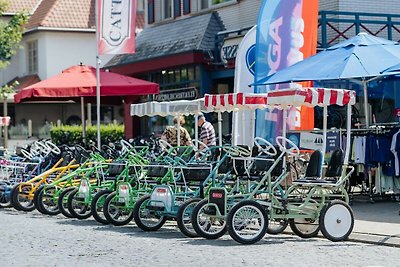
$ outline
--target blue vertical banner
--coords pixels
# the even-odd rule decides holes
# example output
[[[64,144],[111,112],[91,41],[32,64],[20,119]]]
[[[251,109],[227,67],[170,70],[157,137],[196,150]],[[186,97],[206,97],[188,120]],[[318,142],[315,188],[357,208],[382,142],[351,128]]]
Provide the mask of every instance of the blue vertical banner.
[[[255,75],[254,79],[255,83],[279,70],[294,64],[314,54],[316,50],[316,44],[318,16],[318,0],[264,0],[259,13],[257,26],[256,41]],[[268,111],[262,111],[258,110],[256,113],[256,128],[255,135],[265,138],[270,141],[274,140],[275,136],[280,135],[282,130],[282,112],[278,110]],[[305,127],[306,120],[304,120],[304,125],[300,125],[303,121],[300,117],[305,115],[306,110],[301,111],[301,108],[294,108],[288,112],[288,129],[304,129],[311,126],[309,124]],[[288,84],[270,86],[260,85],[255,86],[254,93],[265,93],[271,90],[282,88],[289,88]]]

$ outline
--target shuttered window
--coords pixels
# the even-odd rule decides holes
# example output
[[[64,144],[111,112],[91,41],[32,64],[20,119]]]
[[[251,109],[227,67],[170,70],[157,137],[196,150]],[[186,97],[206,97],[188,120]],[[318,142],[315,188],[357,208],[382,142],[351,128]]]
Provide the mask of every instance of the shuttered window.
[[[183,0],[183,14],[186,15],[190,13],[190,0]]]
[[[154,10],[155,10],[154,1],[155,0],[148,0],[148,24],[150,24],[154,23],[155,19]]]
[[[174,0],[174,17],[178,17],[181,16],[181,0]]]

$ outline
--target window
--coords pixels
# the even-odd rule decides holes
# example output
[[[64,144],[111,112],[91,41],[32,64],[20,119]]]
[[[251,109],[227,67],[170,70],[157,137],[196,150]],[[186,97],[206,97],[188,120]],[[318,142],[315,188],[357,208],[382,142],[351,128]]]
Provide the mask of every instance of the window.
[[[27,53],[28,61],[28,73],[30,74],[34,74],[38,72],[38,57],[37,40],[29,42],[27,42]]]
[[[138,0],[137,3],[137,11],[144,11],[144,5],[145,7],[144,0]]]
[[[168,19],[172,17],[172,1],[174,0],[162,0],[162,4],[161,9],[162,9],[163,19]]]
[[[151,24],[155,22],[155,18],[154,9],[155,5],[154,4],[154,0],[148,0],[148,24]]]
[[[237,1],[235,0],[199,0],[200,8],[201,10],[204,9],[212,8],[213,6],[229,2]]]
[[[186,15],[190,13],[190,8],[191,8],[190,6],[190,2],[192,1],[188,0],[183,0],[183,14]]]

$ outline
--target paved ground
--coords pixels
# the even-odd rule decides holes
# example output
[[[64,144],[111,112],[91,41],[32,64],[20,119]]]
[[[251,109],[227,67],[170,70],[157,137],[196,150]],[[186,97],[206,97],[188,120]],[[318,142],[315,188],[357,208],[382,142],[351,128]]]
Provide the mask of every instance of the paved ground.
[[[356,219],[352,235],[350,236],[350,240],[354,240],[379,244],[390,246],[396,246],[400,248],[400,215],[399,217],[400,206],[400,202],[376,202],[372,204],[368,202],[359,202],[355,201],[352,205],[353,212]],[[400,266],[400,262],[399,260],[398,266]]]
[[[103,226],[91,219],[84,221],[68,219],[61,216],[51,217],[42,215],[37,212],[27,213],[20,212],[10,209],[0,210],[0,229],[4,229],[0,237],[0,266],[4,267],[13,266],[187,266],[400,266],[400,248],[353,242],[334,243],[323,239],[317,238],[305,240],[293,235],[266,236],[264,240],[254,245],[245,246],[235,243],[228,235],[219,240],[210,241],[198,238],[194,239],[184,238],[172,223],[158,232],[152,233],[145,233],[132,224],[124,227]]]

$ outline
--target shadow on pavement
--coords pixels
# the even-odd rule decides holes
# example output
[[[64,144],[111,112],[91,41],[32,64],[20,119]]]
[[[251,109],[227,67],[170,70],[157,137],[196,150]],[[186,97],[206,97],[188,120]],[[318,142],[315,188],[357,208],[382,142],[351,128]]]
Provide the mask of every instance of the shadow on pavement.
[[[387,201],[377,202],[373,203],[356,201],[358,200],[355,198],[351,206],[354,212],[355,220],[369,221],[373,222],[396,223],[396,224],[400,223],[400,215],[399,217],[400,204],[399,202]]]

